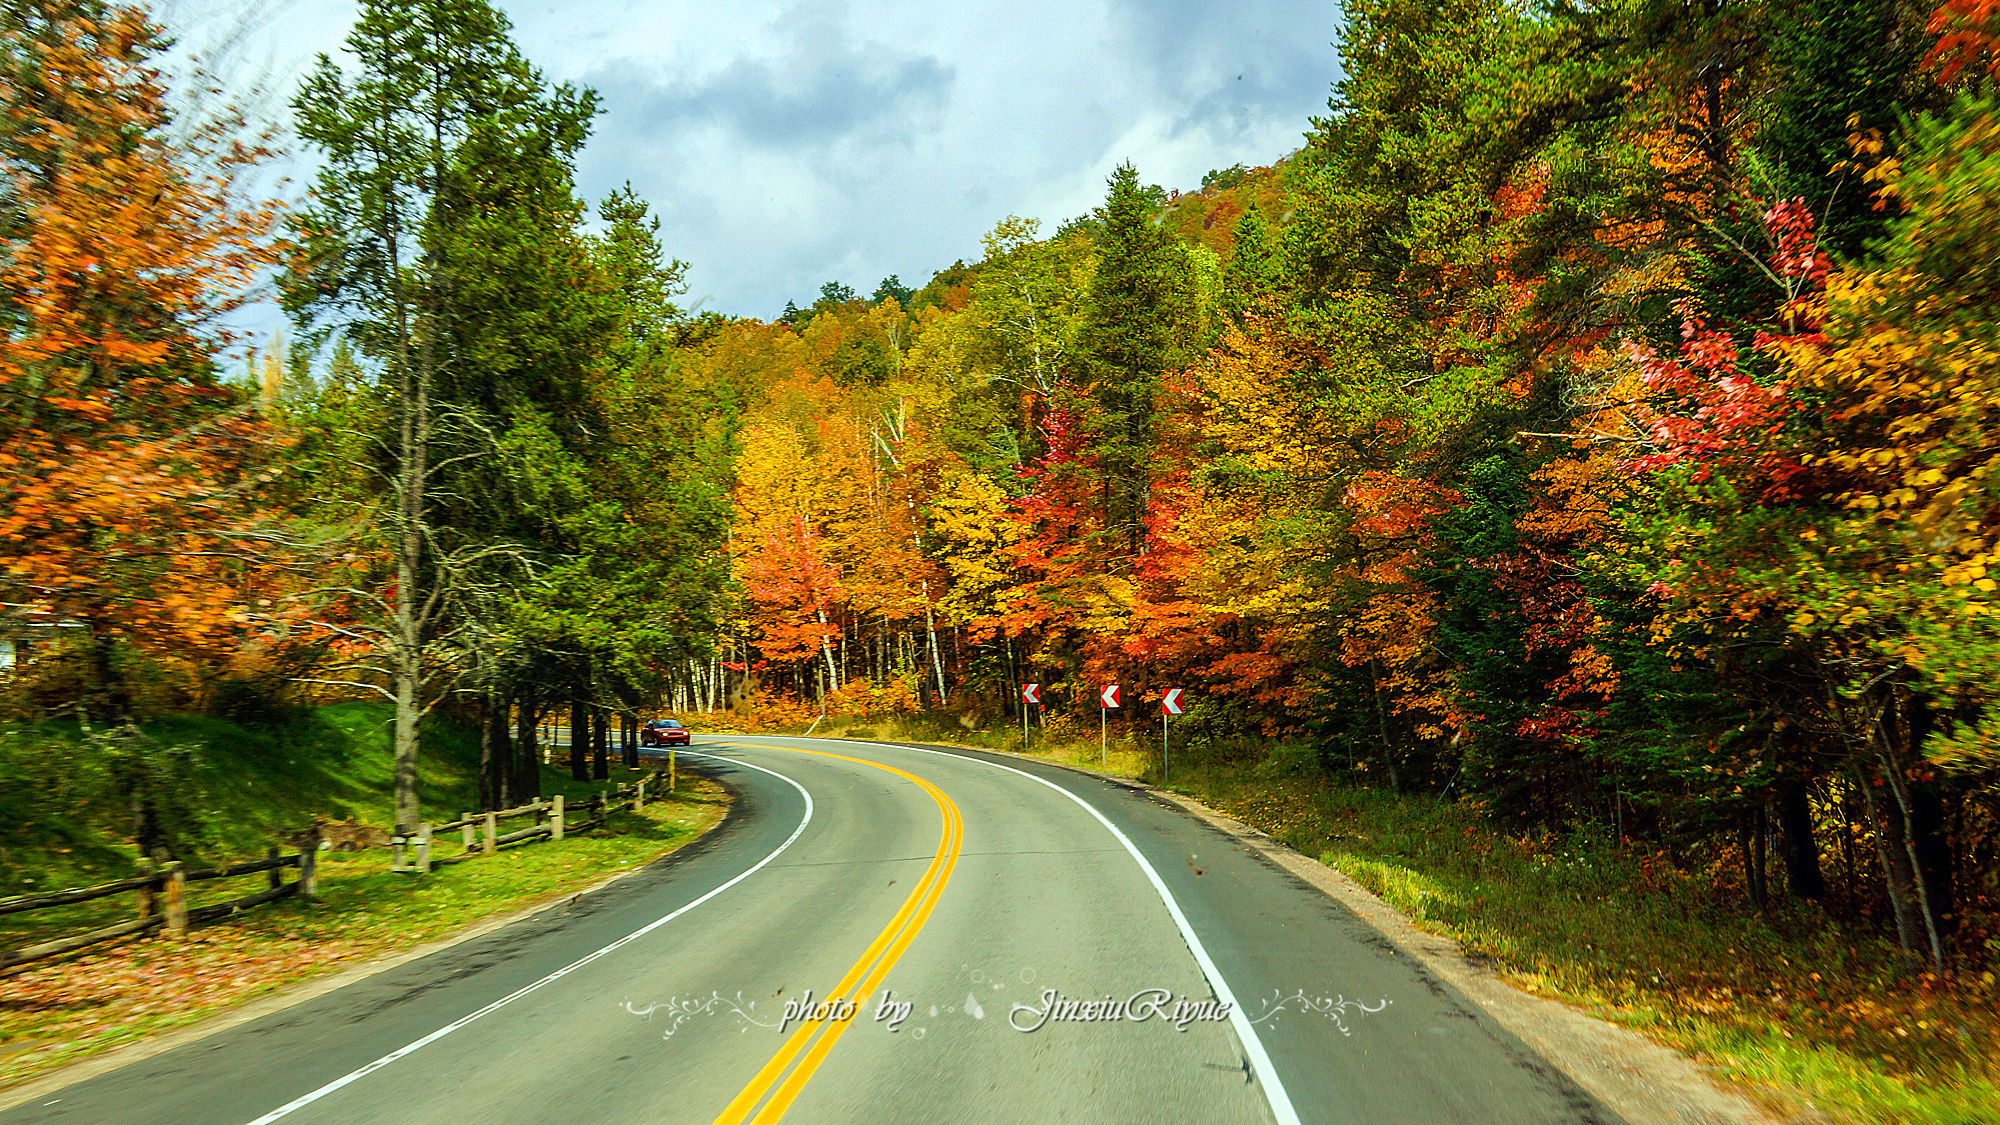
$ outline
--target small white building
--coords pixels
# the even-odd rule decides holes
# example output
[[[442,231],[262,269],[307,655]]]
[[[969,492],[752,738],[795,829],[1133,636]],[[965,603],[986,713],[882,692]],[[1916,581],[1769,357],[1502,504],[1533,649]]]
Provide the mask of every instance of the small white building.
[[[11,677],[16,669],[29,663],[39,649],[53,638],[57,629],[80,629],[84,626],[78,621],[57,618],[45,612],[21,606],[0,606],[0,678]]]

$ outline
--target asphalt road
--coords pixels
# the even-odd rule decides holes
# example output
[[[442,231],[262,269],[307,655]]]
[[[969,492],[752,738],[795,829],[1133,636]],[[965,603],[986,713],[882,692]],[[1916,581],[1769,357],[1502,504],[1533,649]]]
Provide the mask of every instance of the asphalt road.
[[[699,842],[594,894],[315,999],[99,1076],[0,1114],[0,1125],[34,1122],[200,1125],[488,1122],[1118,1122],[1613,1123],[1617,1118],[1341,905],[1184,812],[1114,783],[1002,756],[871,743],[748,737],[700,740],[681,760],[732,787],[739,801],[726,822]]]

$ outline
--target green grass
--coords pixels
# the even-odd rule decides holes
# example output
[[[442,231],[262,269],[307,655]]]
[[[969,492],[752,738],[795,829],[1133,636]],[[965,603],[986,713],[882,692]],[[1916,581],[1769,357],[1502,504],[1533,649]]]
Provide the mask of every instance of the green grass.
[[[162,746],[187,747],[193,763],[186,783],[186,801],[194,815],[181,836],[182,856],[192,867],[263,857],[267,848],[322,815],[386,828],[393,824],[392,757],[386,704],[340,704],[301,714],[284,726],[251,729],[213,718],[176,718],[149,725],[146,733]],[[44,794],[68,787],[69,820],[61,836],[34,822],[46,801],[32,800],[29,819],[0,829],[0,895],[82,886],[128,877],[135,871],[136,849],[122,836],[132,823],[110,776],[97,776],[75,729],[51,726],[13,735],[14,766],[32,755],[49,783],[37,788]],[[434,723],[422,732],[418,774],[424,820],[443,823],[478,805],[477,738],[449,724]],[[126,894],[55,909],[0,916],[0,946],[15,947],[103,926],[130,917],[134,896]],[[636,773],[616,770],[611,782],[573,781],[566,770],[544,766],[542,790],[546,797],[561,793],[572,806]],[[191,907],[252,893],[262,875],[188,884]]]
[[[91,742],[71,723],[12,727],[0,730],[0,896],[121,878],[133,872],[131,778],[135,770],[151,771],[164,800],[176,854],[192,864],[259,856],[277,838],[307,826],[315,813],[383,825],[392,821],[390,710],[385,704],[351,703],[299,711],[282,724],[252,727],[206,717],[177,717],[145,724],[148,754],[139,760],[125,747]],[[427,810],[450,810],[441,820],[476,803],[478,743],[470,733],[444,722],[431,722],[422,731],[418,786]]]
[[[605,828],[510,847],[420,876],[390,872],[388,850],[320,854],[320,898],[267,904],[173,940],[161,937],[115,942],[28,967],[0,981],[0,1084],[15,1083],[68,1062],[181,1025],[285,985],[424,943],[479,921],[566,893],[646,862],[692,839],[721,818],[728,802],[707,782],[684,779],[681,792],[651,803],[645,815],[615,813]],[[170,777],[177,856],[194,865],[261,857],[271,842],[307,826],[315,814],[385,827],[393,821],[390,709],[370,702],[303,711],[276,725],[255,727],[210,718],[174,718],[148,724],[145,755],[85,737],[73,723],[0,728],[0,894],[31,893],[122,878],[135,869],[128,795],[133,761]],[[418,777],[425,819],[442,823],[477,805],[477,737],[448,723],[432,722],[423,731]],[[52,910],[0,916],[0,944],[15,947],[132,918],[136,896],[128,893]],[[614,767],[609,781],[573,781],[565,770],[543,767],[542,792],[564,795],[571,806],[643,774]],[[264,874],[188,884],[190,906],[226,900],[262,889]],[[459,853],[458,835],[439,837],[435,855]]]
[[[387,827],[393,820],[390,709],[384,704],[352,703],[301,711],[280,725],[252,727],[206,717],[178,717],[147,724],[144,733],[175,775],[169,788],[174,853],[192,867],[262,857],[269,846],[310,825],[315,814]],[[7,817],[0,821],[0,896],[31,893],[127,878],[136,871],[129,793],[117,755],[83,737],[75,724],[46,724],[0,731],[0,774],[6,782]],[[476,805],[478,743],[467,731],[436,721],[422,731],[418,775],[426,817],[440,822]],[[129,912],[130,895],[60,909],[0,916],[0,944],[20,945],[117,921]],[[240,896],[252,888],[241,879],[191,885],[192,904]],[[595,788],[576,786],[572,796]]]

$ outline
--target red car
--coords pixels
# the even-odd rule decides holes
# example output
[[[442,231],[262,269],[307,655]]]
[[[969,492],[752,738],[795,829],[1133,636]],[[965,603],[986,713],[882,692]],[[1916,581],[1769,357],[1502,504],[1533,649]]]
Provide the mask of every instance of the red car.
[[[656,719],[648,722],[640,729],[641,746],[656,746],[689,745],[691,736],[690,730],[677,721],[670,719]]]

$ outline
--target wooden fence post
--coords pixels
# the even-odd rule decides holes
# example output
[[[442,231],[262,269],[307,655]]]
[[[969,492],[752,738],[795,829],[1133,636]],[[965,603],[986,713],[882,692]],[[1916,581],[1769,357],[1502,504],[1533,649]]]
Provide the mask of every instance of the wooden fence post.
[[[297,897],[307,900],[316,898],[317,885],[316,878],[316,860],[318,849],[316,843],[310,843],[299,850],[299,869]]]
[[[165,929],[168,934],[178,936],[186,934],[188,921],[185,897],[185,869],[179,862],[171,864],[167,872],[166,893],[166,916]]]
[[[137,916],[142,920],[152,916],[156,909],[156,884],[148,883],[137,891]],[[142,877],[151,875],[154,871],[154,863],[149,859],[141,856],[136,863],[138,875]]]
[[[400,872],[408,869],[405,860],[405,836],[397,835],[391,838],[392,848],[392,856],[391,871]]]
[[[495,842],[497,835],[497,815],[493,810],[485,813],[484,829],[483,854],[489,856],[494,855],[496,850]]]
[[[645,804],[645,793],[646,779],[642,777],[636,783],[635,811],[643,811]]]
[[[269,888],[275,890],[282,886],[282,869],[277,865],[277,861],[280,857],[280,849],[275,845],[268,847],[266,859],[274,865],[267,872],[267,884]]]
[[[564,795],[556,794],[553,799],[551,822],[552,827],[551,840],[560,840],[564,838],[564,816]]]
[[[431,871],[431,851],[432,835],[430,822],[422,822],[419,826],[419,832],[416,848],[416,862],[418,873],[427,874]]]
[[[464,850],[469,853],[475,846],[475,830],[473,812],[464,810],[461,815]]]

